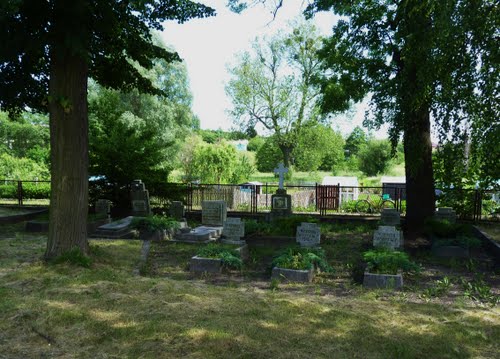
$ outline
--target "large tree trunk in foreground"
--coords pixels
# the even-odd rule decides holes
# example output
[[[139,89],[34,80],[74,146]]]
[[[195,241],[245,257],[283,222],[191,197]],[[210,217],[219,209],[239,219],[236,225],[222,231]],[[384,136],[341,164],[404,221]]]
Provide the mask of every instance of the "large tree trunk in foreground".
[[[70,49],[71,44],[66,44],[72,35],[73,39],[78,36],[77,32],[86,30],[78,27],[78,20],[82,21],[83,1],[75,1],[70,4],[60,0],[58,4],[60,12],[58,17],[56,45],[51,48],[51,66],[49,86],[49,99],[51,150],[51,186],[50,219],[49,233],[45,257],[49,259],[75,248],[80,249],[84,254],[88,254],[89,250],[87,235],[88,194],[88,131],[87,88],[88,66],[80,51]]]
[[[427,108],[421,108],[413,113],[407,124],[404,134],[404,147],[405,161],[406,183],[406,219],[407,231],[421,234],[425,220],[433,215],[435,208],[435,198],[432,161],[432,147],[430,133],[430,123],[429,112]]]

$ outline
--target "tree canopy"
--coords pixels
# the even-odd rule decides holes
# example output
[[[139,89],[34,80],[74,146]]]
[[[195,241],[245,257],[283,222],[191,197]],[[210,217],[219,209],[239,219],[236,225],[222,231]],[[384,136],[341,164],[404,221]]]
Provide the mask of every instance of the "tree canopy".
[[[495,1],[483,0],[467,1],[411,0],[396,2],[384,0],[362,0],[350,1],[316,0],[309,8],[309,16],[317,11],[331,10],[342,17],[334,28],[333,36],[326,41],[320,55],[324,62],[324,70],[321,82],[322,98],[322,108],[326,113],[342,110],[349,101],[361,101],[366,95],[370,95],[370,115],[366,122],[372,126],[377,127],[386,122],[390,124],[390,136],[394,146],[402,134],[404,146],[407,189],[407,222],[411,229],[418,229],[426,218],[433,214],[434,204],[433,171],[431,157],[430,126],[431,116],[440,129],[443,137],[449,133],[458,134],[464,129],[463,124],[468,123],[474,139],[480,136],[498,137],[498,126],[492,126],[499,119],[499,51],[498,42],[499,8]]]
[[[162,22],[169,19],[183,22],[192,18],[214,15],[214,9],[186,0],[97,1],[83,0],[64,1],[24,0],[7,0],[0,2],[0,30],[2,34],[0,45],[0,106],[10,112],[18,112],[26,108],[46,110],[50,113],[51,147],[51,204],[49,234],[45,258],[52,258],[75,248],[85,253],[89,251],[86,228],[88,205],[88,137],[87,84],[89,76],[102,86],[123,90],[137,88],[142,92],[164,95],[165,91],[157,87],[141,73],[140,68],[151,69],[158,58],[171,62],[178,59],[178,55],[152,43],[151,29],[162,30]]]

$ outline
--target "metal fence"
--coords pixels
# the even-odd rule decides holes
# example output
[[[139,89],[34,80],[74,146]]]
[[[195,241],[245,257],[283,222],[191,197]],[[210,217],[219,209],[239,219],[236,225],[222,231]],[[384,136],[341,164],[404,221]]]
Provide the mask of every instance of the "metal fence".
[[[357,215],[378,215],[383,208],[389,207],[398,209],[403,215],[406,211],[406,190],[399,186],[369,187],[326,186],[317,184],[313,185],[289,185],[284,187],[291,198],[293,213],[315,214],[324,216],[344,214]],[[187,211],[201,210],[201,203],[206,200],[222,200],[226,202],[229,211],[251,213],[270,212],[272,196],[278,188],[277,183],[231,185],[227,184],[215,184],[145,183],[150,195],[151,207],[157,212],[168,211],[171,201],[182,201],[186,206]],[[484,220],[500,220],[500,192],[489,190],[461,189],[449,189],[442,191],[437,191],[436,206],[454,208],[460,219],[477,221]],[[32,181],[0,180],[0,204],[35,205],[50,205],[50,181]],[[125,211],[130,207],[130,186],[118,186],[92,180],[89,184],[89,203],[94,203],[99,198],[110,199],[116,208]]]

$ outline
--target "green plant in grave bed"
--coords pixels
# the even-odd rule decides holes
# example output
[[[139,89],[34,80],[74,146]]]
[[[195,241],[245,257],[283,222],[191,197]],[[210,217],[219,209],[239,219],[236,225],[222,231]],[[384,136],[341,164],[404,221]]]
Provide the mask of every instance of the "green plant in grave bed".
[[[478,238],[470,236],[460,235],[455,238],[449,238],[436,240],[433,245],[437,247],[448,246],[456,246],[461,247],[467,249],[479,248],[481,246],[481,242]]]
[[[481,278],[476,278],[470,282],[464,279],[461,280],[464,291],[464,296],[470,299],[487,304],[494,306],[500,303],[500,296],[497,295],[491,292],[491,287]]]
[[[151,231],[159,230],[176,229],[180,226],[177,221],[169,217],[153,215],[154,216],[142,217],[134,217],[131,223],[131,228],[140,230]]]
[[[313,218],[309,216],[292,216],[288,217],[278,218],[271,223],[272,227],[272,234],[280,235],[295,236],[297,226],[299,226],[302,222],[317,223],[318,219]]]
[[[230,268],[241,269],[243,263],[237,251],[228,247],[215,244],[209,244],[202,248],[197,252],[197,256],[205,258],[221,259],[224,267]]]
[[[412,272],[416,273],[420,272],[420,266],[410,260],[407,254],[403,252],[383,249],[369,250],[363,254],[363,258],[367,265],[367,269],[370,273],[385,274],[396,274],[400,271],[407,272]]]
[[[303,270],[307,270],[316,267],[325,272],[330,272],[334,270],[328,263],[326,259],[324,250],[317,248],[290,247],[273,259],[272,266],[286,269]]]

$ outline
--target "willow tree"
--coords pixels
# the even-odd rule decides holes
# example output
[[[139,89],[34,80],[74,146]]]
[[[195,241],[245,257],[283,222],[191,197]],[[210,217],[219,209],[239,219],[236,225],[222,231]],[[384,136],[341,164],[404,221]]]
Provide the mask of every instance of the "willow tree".
[[[292,153],[298,142],[302,128],[308,121],[317,121],[321,118],[317,106],[319,95],[319,87],[312,81],[319,74],[320,64],[316,54],[321,45],[321,40],[315,28],[309,24],[305,23],[296,27],[288,34],[281,34],[262,41],[254,40],[253,51],[241,54],[238,63],[229,70],[232,77],[226,87],[226,91],[233,103],[232,115],[236,125],[243,129],[254,128],[257,124],[263,127],[273,136],[275,141],[282,153],[282,160],[287,167],[292,164]]]
[[[142,76],[136,65],[149,69],[153,66],[153,60],[159,58],[170,62],[178,59],[177,55],[153,44],[150,29],[162,30],[162,21],[173,20],[183,22],[191,18],[212,15],[213,9],[185,0],[98,1],[82,0],[3,0],[0,4],[0,30],[2,37],[0,44],[0,105],[2,109],[14,112],[28,108],[32,110],[48,111],[50,116],[51,158],[51,202],[49,235],[45,257],[52,258],[75,248],[88,254],[88,245],[86,228],[88,204],[88,138],[87,83],[90,76],[103,86],[124,90],[137,88],[144,92],[161,95],[162,91],[154,87],[150,80]]]
[[[432,216],[435,205],[432,161],[431,156],[431,118],[435,121],[443,139],[447,137],[457,137],[465,127],[473,131],[472,138],[498,137],[499,99],[499,12],[498,1],[480,0],[315,0],[308,10],[309,16],[318,11],[331,10],[342,17],[333,28],[333,34],[325,43],[320,55],[324,62],[324,71],[321,81],[323,98],[322,107],[325,112],[341,111],[349,101],[361,101],[367,94],[371,97],[370,115],[366,122],[376,127],[384,123],[390,123],[390,137],[394,146],[402,136],[404,147],[407,194],[407,223],[410,230],[419,231],[426,217]],[[498,154],[498,145],[484,145],[483,151],[489,148]]]

